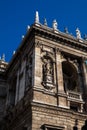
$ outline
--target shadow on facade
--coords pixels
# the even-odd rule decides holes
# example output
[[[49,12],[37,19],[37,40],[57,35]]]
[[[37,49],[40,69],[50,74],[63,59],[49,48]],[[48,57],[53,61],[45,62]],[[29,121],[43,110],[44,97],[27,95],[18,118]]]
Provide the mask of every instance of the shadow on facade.
[[[85,120],[85,124],[82,126],[81,130],[87,130],[87,120]]]
[[[78,120],[76,118],[75,123],[75,127],[74,125],[73,130],[78,130]]]

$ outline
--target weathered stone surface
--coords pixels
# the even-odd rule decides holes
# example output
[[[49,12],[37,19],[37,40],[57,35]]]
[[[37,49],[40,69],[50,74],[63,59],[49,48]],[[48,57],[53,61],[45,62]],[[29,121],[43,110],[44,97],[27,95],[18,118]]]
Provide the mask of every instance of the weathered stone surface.
[[[87,87],[87,76],[85,60],[87,59],[87,43],[86,43],[82,44],[79,40],[67,34],[62,33],[57,30],[55,31],[39,23],[31,26],[29,31],[26,35],[17,51],[14,55],[11,62],[9,63],[7,69],[5,65],[4,71],[0,70],[0,118],[0,124],[3,130],[60,130],[82,130],[87,127],[87,91],[86,93]]]

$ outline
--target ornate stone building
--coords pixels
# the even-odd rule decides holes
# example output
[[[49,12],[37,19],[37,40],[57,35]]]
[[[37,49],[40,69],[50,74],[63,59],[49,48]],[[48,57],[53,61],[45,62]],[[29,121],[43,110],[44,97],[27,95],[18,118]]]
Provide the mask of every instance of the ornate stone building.
[[[13,56],[11,61],[7,64],[2,58],[0,61],[0,124],[1,130],[87,130],[87,61],[87,41],[81,38],[81,34],[79,30],[80,29],[76,29],[76,37],[69,34],[66,28],[64,33],[58,30],[58,26],[56,20],[53,21],[53,27],[49,28],[47,25],[46,18],[43,26],[39,21],[39,16],[37,11],[36,13],[35,22],[32,26],[28,27],[27,34],[23,38],[21,44]]]

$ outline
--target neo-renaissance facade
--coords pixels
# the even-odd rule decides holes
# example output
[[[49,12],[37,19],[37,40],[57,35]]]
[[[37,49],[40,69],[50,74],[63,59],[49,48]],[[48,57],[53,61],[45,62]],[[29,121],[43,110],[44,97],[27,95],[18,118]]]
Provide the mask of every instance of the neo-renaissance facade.
[[[53,21],[53,27],[51,28],[47,26],[47,22],[45,18],[44,25],[39,22],[39,16],[36,11],[35,22],[32,26],[28,27],[27,34],[23,37],[22,42],[18,49],[16,51],[11,60],[8,64],[4,60],[4,55],[0,61],[0,130],[87,130],[87,39],[82,39],[80,31],[77,27],[76,32],[76,37],[69,34],[67,29],[63,32],[59,31],[58,26],[56,20]]]

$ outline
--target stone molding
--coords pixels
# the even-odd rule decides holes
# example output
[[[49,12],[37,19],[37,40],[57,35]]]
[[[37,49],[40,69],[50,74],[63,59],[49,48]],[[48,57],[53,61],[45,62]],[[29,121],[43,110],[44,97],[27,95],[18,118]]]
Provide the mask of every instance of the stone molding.
[[[69,38],[69,34],[67,38],[65,35],[61,36],[63,35],[59,33],[57,34],[50,31],[52,30],[48,30],[48,31],[44,29],[46,28],[43,28],[39,27],[41,28],[34,26],[35,31],[38,36],[44,37],[52,41],[55,41],[63,45],[68,46],[69,46],[75,49],[76,47],[77,50],[81,50],[82,52],[82,49],[85,53],[87,50],[87,45],[85,43],[81,44],[83,43],[79,43],[79,41],[73,37],[70,36]]]
[[[61,108],[57,106],[47,105],[49,104],[44,104],[32,101],[34,102],[31,103],[32,107],[32,111],[36,111],[44,113],[52,114],[61,116],[62,115],[67,117],[67,116],[71,118],[72,118],[72,119],[77,117],[77,119],[81,120],[85,120],[87,117],[87,115],[85,113],[77,112],[71,110],[67,108],[62,108],[61,106]]]

